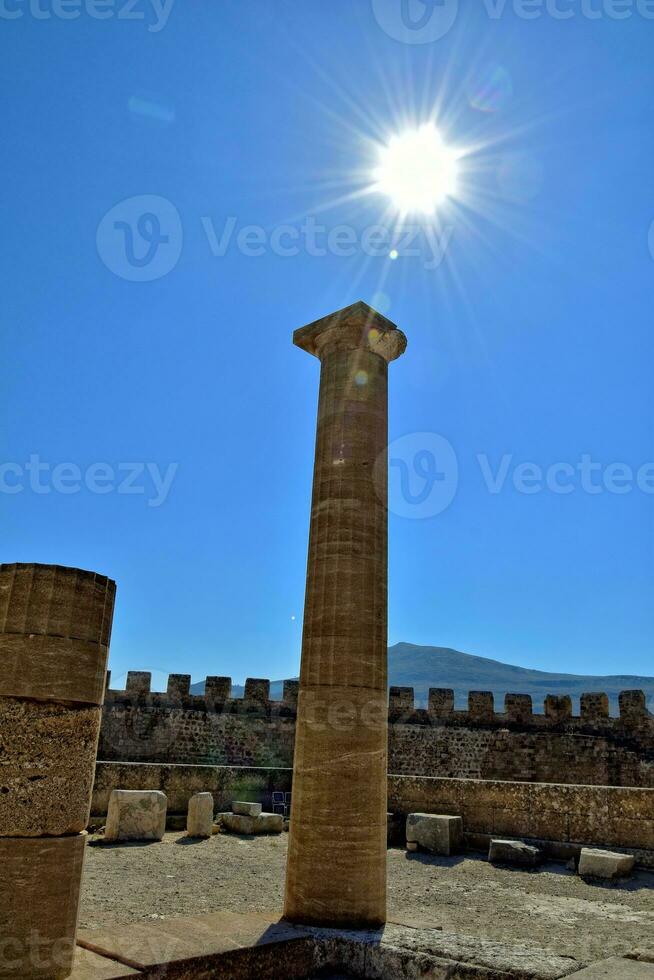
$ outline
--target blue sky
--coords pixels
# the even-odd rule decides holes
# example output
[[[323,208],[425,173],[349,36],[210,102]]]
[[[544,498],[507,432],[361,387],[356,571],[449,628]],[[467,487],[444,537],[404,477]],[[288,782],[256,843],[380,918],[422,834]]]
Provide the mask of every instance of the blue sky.
[[[158,687],[169,671],[278,678],[298,671],[319,364],[291,344],[292,329],[359,299],[377,306],[408,334],[408,353],[390,368],[391,475],[389,640],[442,645],[523,665],[560,671],[651,674],[653,525],[652,364],[653,160],[654,23],[643,4],[564,0],[544,6],[446,1],[437,16],[453,16],[452,26],[431,41],[418,36],[422,3],[411,0],[414,28],[402,27],[399,0],[254,0],[152,7],[151,2],[65,5],[5,0],[2,7],[4,324],[0,350],[2,560],[54,562],[94,569],[116,578],[119,588],[111,657],[112,670],[152,669]],[[365,191],[379,144],[395,132],[435,119],[446,140],[465,151],[461,195],[434,222],[412,220],[415,242],[364,247],[366,229],[397,226],[382,195]],[[435,458],[444,477],[421,505],[418,458]],[[411,482],[409,497],[398,482],[403,470]],[[308,241],[312,221],[320,243]]]

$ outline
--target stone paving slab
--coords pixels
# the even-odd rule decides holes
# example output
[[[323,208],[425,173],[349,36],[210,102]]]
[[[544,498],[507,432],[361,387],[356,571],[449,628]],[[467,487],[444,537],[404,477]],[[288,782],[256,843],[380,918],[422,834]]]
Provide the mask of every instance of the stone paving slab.
[[[200,956],[214,955],[237,949],[296,938],[301,934],[296,928],[278,923],[275,916],[256,913],[243,914],[226,911],[195,916],[112,925],[104,929],[82,930],[78,933],[78,943],[110,956],[118,956],[142,970],[150,966],[166,962],[177,962]]]
[[[70,980],[118,980],[122,978],[140,975],[138,971],[99,954],[78,946],[75,952],[74,962]]]
[[[442,932],[434,928],[416,928],[401,922],[390,922],[381,930],[345,930],[295,926],[278,920],[276,915],[259,913],[242,914],[225,911],[197,916],[111,926],[100,930],[82,930],[77,942],[94,953],[112,958],[110,966],[98,965],[96,961],[77,966],[71,980],[101,980],[138,974],[149,977],[192,978],[272,978],[307,978],[315,969],[350,970],[353,976],[364,976],[408,978],[421,975],[452,980],[490,977],[508,980],[556,980],[577,973],[582,965],[573,959],[523,945],[494,942],[470,936]],[[118,959],[128,966],[119,967]]]
[[[618,957],[614,957],[606,960],[597,962],[573,975],[573,980],[654,980],[654,964]]]

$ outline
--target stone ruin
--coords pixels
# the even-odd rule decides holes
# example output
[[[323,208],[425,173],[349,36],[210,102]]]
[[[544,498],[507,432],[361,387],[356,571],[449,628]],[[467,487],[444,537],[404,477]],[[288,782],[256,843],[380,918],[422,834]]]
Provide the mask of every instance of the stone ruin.
[[[67,976],[72,968],[86,829],[88,823],[115,595],[115,582],[91,572],[51,565],[5,564],[0,565],[0,757],[0,865],[4,882],[0,897],[0,937],[3,941],[0,977]]]
[[[579,714],[573,713],[572,697],[548,695],[537,712],[530,695],[508,694],[500,711],[491,692],[469,692],[467,710],[455,710],[453,690],[430,688],[428,708],[415,708],[413,688],[391,687],[388,696],[388,771],[397,774],[598,785],[654,787],[654,716],[648,711],[644,691],[623,691],[619,698],[619,717],[610,717],[607,694],[591,693],[581,695]],[[270,700],[270,680],[247,678],[243,698],[233,698],[231,677],[207,677],[205,695],[190,694],[190,675],[170,674],[166,692],[151,692],[149,672],[129,671],[125,689],[113,689],[107,681],[98,757],[106,761],[293,767],[297,709],[298,681],[284,681],[282,701]]]
[[[361,302],[295,333],[295,342],[322,362],[300,685],[287,684],[282,702],[270,702],[268,681],[249,679],[243,699],[232,699],[229,678],[208,678],[204,697],[190,696],[188,675],[171,675],[166,695],[151,694],[148,672],[130,672],[125,691],[103,691],[116,585],[104,576],[59,566],[0,564],[0,760],[0,859],[5,887],[0,893],[0,977],[105,979],[125,976],[307,978],[329,970],[382,980],[423,976],[457,978],[613,977],[650,977],[647,966],[626,958],[590,974],[571,959],[435,931],[386,925],[386,845],[402,824],[408,847],[449,854],[463,847],[489,849],[491,860],[529,864],[542,854],[580,861],[580,870],[609,877],[624,873],[637,862],[654,868],[653,720],[639,691],[622,693],[619,718],[610,718],[605,694],[585,694],[576,718],[569,698],[546,698],[544,715],[534,714],[531,698],[509,693],[501,713],[488,692],[471,692],[468,711],[455,711],[452,692],[432,690],[427,709],[415,708],[412,689],[386,687],[386,491],[384,458],[386,446],[387,363],[402,353],[406,340],[395,326]],[[91,811],[107,816],[108,838],[130,820],[142,835],[144,816],[133,814],[136,797],[148,805],[148,834],[160,839],[171,804],[188,814],[189,829],[206,838],[210,811],[224,803],[226,824],[260,818],[258,802],[238,803],[234,788],[244,776],[255,772],[264,798],[274,787],[293,793],[284,921],[216,914],[156,927],[138,925],[75,942],[85,832]],[[617,847],[611,856],[588,845]]]

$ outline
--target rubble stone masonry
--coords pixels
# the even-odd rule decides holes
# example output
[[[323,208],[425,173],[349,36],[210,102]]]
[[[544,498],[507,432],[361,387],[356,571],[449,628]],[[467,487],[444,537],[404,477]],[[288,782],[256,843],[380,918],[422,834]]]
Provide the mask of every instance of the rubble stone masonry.
[[[420,776],[654,788],[654,716],[647,710],[644,693],[635,690],[621,693],[619,717],[609,717],[606,695],[594,693],[582,697],[580,714],[573,714],[571,698],[553,696],[546,698],[542,713],[534,712],[530,696],[509,693],[501,712],[488,692],[471,692],[467,711],[455,711],[452,691],[431,689],[428,709],[414,709],[413,688],[391,688],[389,699],[389,773]],[[271,767],[293,766],[297,682],[286,682],[282,701],[270,701],[268,680],[248,679],[244,698],[231,698],[231,679],[208,677],[205,697],[189,694],[190,676],[170,675],[167,693],[150,693],[150,675],[135,671],[129,674],[125,690],[106,690],[98,755],[100,760]]]

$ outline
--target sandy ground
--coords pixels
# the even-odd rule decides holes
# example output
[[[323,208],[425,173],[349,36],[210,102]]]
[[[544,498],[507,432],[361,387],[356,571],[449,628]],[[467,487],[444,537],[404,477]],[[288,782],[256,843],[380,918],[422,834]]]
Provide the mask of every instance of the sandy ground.
[[[533,872],[495,868],[480,857],[440,858],[393,849],[388,851],[389,891],[389,916],[418,927],[430,927],[504,941],[521,941],[587,962],[633,951],[638,948],[654,952],[654,874],[641,872],[625,884],[589,885],[560,864],[548,864]],[[288,835],[248,838],[219,834],[206,841],[191,841],[181,833],[168,833],[160,844],[103,844],[101,838],[90,838],[86,855],[79,926],[92,929],[108,923],[197,914],[220,910],[281,912]]]

